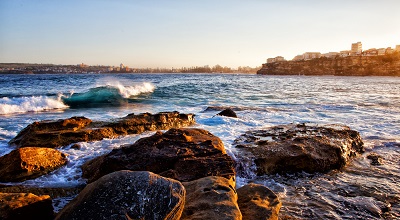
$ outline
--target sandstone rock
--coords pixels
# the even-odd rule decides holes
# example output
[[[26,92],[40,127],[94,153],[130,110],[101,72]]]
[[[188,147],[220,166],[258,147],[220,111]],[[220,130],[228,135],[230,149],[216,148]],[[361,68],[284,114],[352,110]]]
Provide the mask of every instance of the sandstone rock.
[[[40,176],[48,173],[59,168],[67,163],[67,159],[65,154],[58,151],[54,149],[46,148],[27,147],[14,150],[8,154],[0,157],[0,182],[14,182],[23,181],[29,179],[33,179]]]
[[[227,109],[226,109],[217,114],[217,115],[229,117],[237,118],[237,117],[236,113],[231,109],[229,108]]]
[[[163,219],[174,220],[180,218],[184,206],[185,190],[182,184],[175,180],[164,178],[152,173],[144,171],[137,172],[127,171],[119,171],[104,176],[95,182],[87,185],[76,198],[71,201],[57,216],[56,219],[124,219]]]
[[[242,187],[237,190],[238,196],[238,204],[243,216],[243,219],[250,220],[277,220],[278,218],[279,211],[281,207],[281,203],[276,194],[265,186],[251,183]]]
[[[292,124],[268,128],[263,130],[249,131],[234,141],[234,145],[238,150],[237,156],[240,163],[237,168],[238,175],[246,176],[247,170],[256,167],[254,171],[258,175],[278,173],[289,173],[305,171],[310,173],[317,172],[326,172],[330,170],[342,168],[351,158],[364,151],[362,140],[358,132],[341,125],[328,125],[324,127],[316,126],[307,126],[303,124]]]
[[[119,170],[128,170],[143,171],[145,170],[156,173],[162,176],[175,179],[181,181],[190,181],[208,176],[222,176],[229,179],[235,177],[234,162],[231,157],[227,155],[221,140],[207,131],[200,129],[190,129],[171,129],[165,133],[159,132],[150,137],[142,138],[133,144],[116,149],[106,155],[101,156],[90,161],[82,166],[83,176],[91,182],[106,174]]]
[[[211,176],[188,182],[182,182],[186,190],[186,201],[181,220],[207,219],[230,220],[236,219],[241,220],[242,216],[237,203],[237,194],[235,188],[235,182],[222,177]]]
[[[30,146],[55,148],[65,146],[73,143],[80,142],[96,141],[101,140],[104,138],[114,138],[123,135],[140,133],[146,131],[163,130],[191,125],[195,123],[193,114],[181,114],[178,112],[161,112],[163,113],[154,114],[146,113],[138,115],[131,114],[125,117],[109,122],[94,122],[91,120],[84,117],[74,117],[67,119],[63,119],[55,121],[47,121],[35,122],[29,125],[25,128],[14,138],[8,143],[11,145],[15,145],[18,147],[28,147]]]
[[[48,220],[54,219],[54,216],[52,202],[48,195],[41,196],[37,196],[33,194],[29,193],[0,193],[0,219],[5,220],[35,219]]]

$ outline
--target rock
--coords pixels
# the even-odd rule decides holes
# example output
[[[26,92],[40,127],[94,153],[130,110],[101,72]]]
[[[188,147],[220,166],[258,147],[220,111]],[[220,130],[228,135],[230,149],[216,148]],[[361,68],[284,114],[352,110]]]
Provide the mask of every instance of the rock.
[[[153,115],[148,113],[137,115],[131,114],[125,117],[109,122],[94,122],[91,120],[84,117],[74,117],[67,119],[63,119],[55,121],[47,121],[35,122],[29,125],[25,128],[15,137],[8,143],[11,145],[15,145],[18,147],[28,147],[30,146],[56,148],[79,142],[97,141],[106,138],[114,138],[122,135],[135,134],[141,133],[145,131],[163,130],[191,125],[195,123],[194,116],[193,114],[181,114],[178,112],[164,112]]]
[[[229,117],[237,118],[237,115],[236,114],[232,109],[228,108],[224,110],[217,114],[217,115]]]
[[[358,132],[341,125],[328,125],[324,127],[316,126],[307,126],[303,124],[291,124],[287,125],[277,126],[261,130],[256,130],[247,132],[234,141],[233,146],[237,148],[237,157],[240,163],[237,167],[237,171],[239,175],[243,176],[247,175],[248,170],[252,169],[257,175],[261,175],[277,173],[291,173],[304,171],[309,173],[320,172],[327,172],[333,169],[339,169],[346,165],[350,159],[360,153],[364,152],[363,143]],[[254,171],[253,164],[256,167]]]
[[[382,156],[379,155],[375,153],[371,153],[366,157],[371,160],[371,165],[377,166],[382,165],[383,165],[383,160]]]
[[[61,210],[56,219],[60,220],[65,219],[145,219],[163,219],[174,220],[180,218],[183,210],[185,198],[185,190],[182,184],[175,180],[164,178],[150,172],[144,171],[119,171],[104,176],[95,182],[87,185],[76,198],[71,201],[68,205]]]
[[[0,157],[0,182],[16,182],[23,181],[29,179],[33,179],[57,169],[67,163],[67,159],[65,154],[58,151],[58,150],[46,148],[27,147],[14,150],[8,154]]]
[[[84,187],[85,186],[79,185],[80,186],[62,187],[46,187],[23,185],[1,185],[0,183],[0,193],[31,193],[39,196],[40,195],[49,195],[52,199],[62,197],[67,197],[76,196]]]
[[[237,190],[238,196],[238,204],[243,216],[243,219],[250,220],[277,220],[278,218],[279,211],[282,205],[279,199],[275,193],[263,185],[251,183],[242,187]]]
[[[82,166],[83,176],[91,182],[106,174],[119,170],[148,171],[156,173],[162,176],[175,179],[181,181],[190,181],[208,176],[222,176],[230,179],[235,177],[234,162],[230,156],[226,154],[225,149],[221,140],[207,131],[202,129],[196,129],[183,128],[179,129],[171,129],[164,133],[158,132],[152,136],[141,139],[131,145],[124,146],[120,148],[112,150],[109,154],[98,157],[86,163]]]
[[[242,216],[237,203],[237,194],[235,188],[235,182],[222,177],[211,176],[188,182],[182,182],[186,190],[186,198],[185,207],[183,211],[181,220],[205,219],[232,220],[235,219],[241,220]]]
[[[0,193],[0,219],[5,220],[35,219],[47,220],[47,219],[51,220],[54,219],[54,215],[52,203],[51,198],[47,195],[41,196],[37,196],[33,194],[29,193]]]

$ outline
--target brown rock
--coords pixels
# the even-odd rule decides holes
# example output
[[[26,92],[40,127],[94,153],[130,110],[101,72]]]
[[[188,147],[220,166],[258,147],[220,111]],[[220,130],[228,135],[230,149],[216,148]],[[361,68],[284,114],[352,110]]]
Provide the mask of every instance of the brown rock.
[[[230,220],[236,219],[241,220],[242,216],[237,203],[237,194],[235,188],[235,182],[222,177],[211,176],[188,182],[182,182],[186,189],[186,198],[185,207],[183,211],[181,219],[184,220],[207,219]]]
[[[371,165],[378,166],[383,165],[383,160],[382,156],[379,155],[375,153],[371,153],[366,157],[371,160]]]
[[[256,184],[251,183],[242,187],[237,190],[238,196],[238,203],[244,219],[249,220],[277,220],[278,218],[279,211],[281,207],[281,203],[275,193],[266,187],[262,185]]]
[[[33,194],[29,193],[0,193],[0,219],[5,220],[35,219],[47,220],[54,219],[54,216],[52,202],[48,195],[41,196],[37,196]]]
[[[249,131],[240,137],[235,141],[234,146],[239,149],[237,156],[240,163],[237,169],[240,176],[246,176],[249,168],[251,170],[254,163],[257,166],[255,172],[259,175],[278,173],[286,173],[299,172],[303,171],[311,173],[316,172],[326,172],[330,170],[342,168],[351,158],[364,151],[362,140],[358,132],[341,125],[332,125],[323,127],[315,126],[307,126],[303,124],[296,125],[291,124],[287,125],[277,126],[262,130]]]
[[[65,154],[58,151],[54,149],[46,148],[27,147],[14,150],[8,154],[0,157],[0,182],[14,182],[23,181],[29,179],[33,179],[57,169],[67,163],[67,159]]]
[[[190,181],[208,176],[222,176],[229,179],[235,177],[234,165],[234,161],[227,155],[221,140],[207,131],[200,129],[171,129],[164,133],[158,132],[154,135],[150,137],[140,139],[136,143],[116,149],[109,153],[86,163],[82,167],[84,178],[88,178],[89,182],[91,182],[106,174],[119,170],[132,170],[141,171],[145,170],[153,172],[165,177],[176,179],[180,181]]]
[[[14,138],[8,143],[11,145],[15,145],[18,147],[28,147],[30,146],[55,148],[65,146],[74,143],[102,140],[104,138],[114,138],[123,135],[140,133],[146,131],[163,130],[191,125],[195,123],[193,114],[181,114],[178,112],[164,112],[153,115],[148,113],[137,115],[131,114],[123,118],[118,119],[111,122],[92,122],[92,120],[82,117],[74,117],[67,119],[63,119],[55,121],[47,121],[35,122],[29,125],[25,128]]]
[[[237,115],[236,114],[232,109],[228,108],[224,110],[217,114],[217,115],[229,117],[237,118]]]
[[[104,176],[95,182],[87,185],[76,198],[71,201],[68,205],[61,210],[55,219],[125,219],[156,219],[176,220],[180,219],[184,205],[185,200],[185,189],[181,183],[175,180],[165,178],[147,171],[139,171],[135,172],[129,171],[119,171]]]

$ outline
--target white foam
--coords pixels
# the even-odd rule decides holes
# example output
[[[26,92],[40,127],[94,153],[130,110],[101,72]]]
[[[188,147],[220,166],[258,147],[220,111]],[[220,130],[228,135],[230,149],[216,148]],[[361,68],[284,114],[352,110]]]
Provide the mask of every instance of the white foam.
[[[132,96],[136,96],[143,93],[150,93],[154,91],[155,90],[155,86],[151,83],[147,82],[137,83],[133,83],[133,85],[129,86],[124,85],[120,82],[119,81],[112,78],[107,78],[109,79],[105,82],[98,83],[97,86],[105,86],[103,85],[114,87],[118,89],[120,94],[125,98],[129,98]]]
[[[37,112],[54,109],[62,109],[69,108],[62,102],[60,97],[56,98],[52,97],[40,96],[33,96],[29,97],[16,97],[12,98],[4,97],[0,99],[0,115],[3,115],[16,113],[33,112]]]

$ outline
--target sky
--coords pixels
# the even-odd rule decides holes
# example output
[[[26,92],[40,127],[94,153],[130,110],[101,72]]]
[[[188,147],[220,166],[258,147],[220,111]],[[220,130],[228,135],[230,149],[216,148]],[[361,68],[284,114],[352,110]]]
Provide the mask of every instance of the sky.
[[[364,49],[394,47],[400,44],[400,0],[394,0],[247,0],[60,0],[0,0],[0,63],[33,63],[107,65],[116,66],[121,63],[134,68],[174,68],[209,65],[221,65],[235,68],[239,66],[261,66],[269,57],[282,56],[290,60],[295,56],[307,52],[319,52],[323,53],[351,49],[351,43],[361,41]]]

